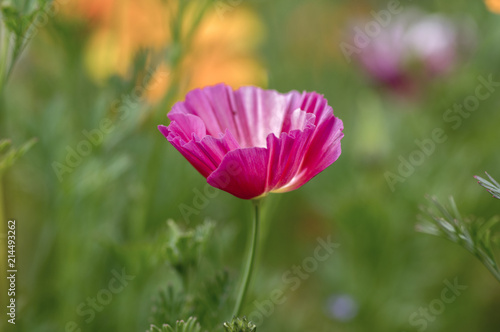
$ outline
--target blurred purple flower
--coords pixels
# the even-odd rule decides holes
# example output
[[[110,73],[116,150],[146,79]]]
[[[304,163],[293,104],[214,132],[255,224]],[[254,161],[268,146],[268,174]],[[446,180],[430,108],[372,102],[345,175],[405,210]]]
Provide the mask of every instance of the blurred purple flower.
[[[327,302],[327,311],[330,316],[335,319],[344,322],[349,321],[357,315],[358,311],[358,305],[356,301],[350,295],[346,294],[340,294],[338,295],[334,295],[329,298]]]
[[[406,9],[403,13],[392,17],[388,25],[379,27],[378,33],[374,34],[358,29],[353,37],[356,48],[356,57],[371,77],[382,84],[394,90],[401,92],[406,92],[414,90],[420,81],[424,81],[450,73],[459,63],[463,55],[474,46],[474,29],[472,24],[465,20],[459,22],[439,14],[427,14],[415,9]]]

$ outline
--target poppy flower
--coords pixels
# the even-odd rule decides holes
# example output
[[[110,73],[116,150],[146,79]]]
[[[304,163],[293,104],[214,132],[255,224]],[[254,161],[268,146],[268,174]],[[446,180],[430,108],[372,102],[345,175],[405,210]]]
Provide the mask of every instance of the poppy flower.
[[[285,192],[297,189],[337,160],[341,152],[340,140],[343,136],[343,122],[334,116],[332,108],[324,97],[314,92],[309,93],[293,91],[283,94],[273,90],[266,90],[251,86],[242,87],[236,90],[224,84],[213,86],[193,90],[187,94],[185,100],[175,104],[167,116],[171,121],[169,126],[159,125],[159,130],[176,149],[206,178],[209,184],[242,199],[251,199],[263,196],[270,192]]]

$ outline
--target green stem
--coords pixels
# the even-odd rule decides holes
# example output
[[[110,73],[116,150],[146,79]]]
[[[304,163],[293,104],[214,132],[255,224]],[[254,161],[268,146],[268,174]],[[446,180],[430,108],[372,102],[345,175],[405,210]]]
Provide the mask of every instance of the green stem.
[[[3,174],[4,173],[0,172],[0,222],[8,222],[6,221],[5,220],[4,203],[3,186],[3,182],[2,180]]]
[[[0,60],[0,94],[2,93],[5,83],[7,79],[8,67],[8,59],[10,47],[9,48],[10,35],[9,31],[5,27],[0,27],[0,40],[1,46],[0,44],[1,49]]]
[[[238,317],[240,315],[243,302],[244,302],[250,281],[256,254],[256,249],[258,240],[259,226],[259,214],[260,200],[253,200],[254,207],[255,213],[252,232],[252,238],[249,252],[246,261],[246,265],[241,286],[233,313],[233,317],[234,316]]]
[[[493,275],[500,283],[500,271],[493,258],[491,262],[490,261],[487,256],[479,252],[473,252],[473,253]]]

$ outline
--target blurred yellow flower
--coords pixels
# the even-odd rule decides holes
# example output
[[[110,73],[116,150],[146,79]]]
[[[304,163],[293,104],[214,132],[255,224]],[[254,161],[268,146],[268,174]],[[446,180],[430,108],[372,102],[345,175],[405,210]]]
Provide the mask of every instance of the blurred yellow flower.
[[[183,71],[186,75],[188,81],[185,86],[187,91],[196,88],[223,82],[235,88],[245,85],[252,85],[265,86],[267,82],[267,73],[255,54],[258,47],[263,41],[266,32],[262,23],[254,12],[245,8],[237,8],[221,17],[215,10],[208,13],[198,29],[193,41],[192,48],[183,63]]]
[[[113,31],[106,29],[95,32],[88,44],[85,56],[85,62],[88,71],[91,77],[100,82],[104,81],[111,76],[114,75],[126,76],[132,60],[133,53],[131,45],[127,41],[121,40]]]
[[[163,62],[153,73],[151,78],[147,87],[145,96],[149,102],[154,104],[160,101],[164,96],[168,89],[171,84],[171,68]]]
[[[488,8],[491,12],[500,14],[500,0],[485,0],[485,3]]]

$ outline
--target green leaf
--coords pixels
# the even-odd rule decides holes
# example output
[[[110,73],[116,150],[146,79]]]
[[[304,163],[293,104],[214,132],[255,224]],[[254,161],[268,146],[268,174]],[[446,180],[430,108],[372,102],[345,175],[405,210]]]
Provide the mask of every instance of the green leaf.
[[[0,153],[2,153],[2,151],[11,146],[12,143],[10,139],[4,139],[0,140]]]
[[[13,32],[18,38],[18,39],[22,38],[24,34],[35,19],[38,14],[45,8],[46,1],[40,1],[39,6],[31,8],[26,11],[22,12],[19,8],[14,6],[14,4],[3,4],[1,8],[2,20],[6,28]]]
[[[0,0],[0,88],[0,92],[2,92],[5,84],[16,62],[32,35],[28,33],[30,28],[37,18],[47,7],[49,0],[38,0],[36,3],[32,0],[17,0],[19,1]]]
[[[2,6],[2,14],[3,22],[7,28],[18,35],[21,35],[22,27],[21,20],[21,16],[18,10],[15,8],[11,6]]]
[[[193,229],[183,230],[172,220],[168,220],[167,222],[170,234],[170,238],[165,248],[165,253],[167,261],[181,274],[183,274],[191,267],[196,265],[203,250],[210,236],[215,225],[213,222],[207,221]]]
[[[162,324],[163,323],[171,323],[175,322],[178,317],[183,317],[186,312],[185,308],[186,306],[186,300],[185,295],[181,293],[176,291],[172,285],[169,285],[165,290],[161,290],[153,301],[152,314],[154,323]]]
[[[488,192],[494,197],[498,199],[500,199],[500,184],[492,177],[486,172],[485,173],[488,177],[490,181],[486,180],[485,179],[478,176],[475,176],[475,177],[480,185],[487,189]]]
[[[491,236],[493,228],[499,223],[500,217],[494,217],[486,222],[469,218],[463,218],[457,209],[454,199],[450,197],[450,208],[443,206],[435,197],[429,198],[432,205],[430,208],[420,207],[425,216],[419,216],[420,222],[417,226],[417,230],[424,233],[445,238],[461,246],[471,253],[482,262],[495,277],[500,281],[500,271],[491,243]]]
[[[32,139],[24,144],[18,149],[12,148],[10,140],[3,139],[5,140],[0,140],[0,176],[7,170],[14,165],[14,163],[26,153],[37,141],[37,139]]]
[[[229,304],[231,297],[232,284],[227,270],[222,270],[215,274],[214,278],[206,280],[201,288],[197,291],[194,299],[196,314],[206,327],[212,327],[218,325],[224,318],[230,315],[229,308]]]
[[[151,325],[150,329],[147,331],[152,332],[201,332],[202,330],[200,325],[194,317],[188,317],[190,318],[186,321],[180,320],[179,319],[173,327],[169,324],[165,324],[160,327],[154,326],[156,325]]]
[[[250,321],[248,321],[246,317],[241,318],[235,317],[234,316],[231,322],[225,322],[223,325],[225,329],[226,332],[255,332],[256,330],[256,325],[254,324]]]

